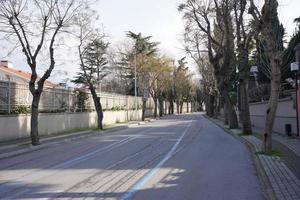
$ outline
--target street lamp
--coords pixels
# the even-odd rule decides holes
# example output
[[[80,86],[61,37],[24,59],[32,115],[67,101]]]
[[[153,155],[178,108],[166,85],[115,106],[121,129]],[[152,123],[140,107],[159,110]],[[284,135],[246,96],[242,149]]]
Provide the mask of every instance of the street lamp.
[[[300,42],[294,49],[296,56],[295,54],[296,58],[296,64],[293,64],[293,67],[297,68],[297,69],[297,73],[299,69],[300,57]],[[299,125],[298,114],[298,105],[296,105],[297,107],[296,109],[297,113],[296,111],[297,115],[297,134],[298,138],[300,136],[299,133],[299,127],[298,123]],[[296,76],[296,91],[297,89],[296,96],[296,103],[298,99],[298,83],[297,79],[298,73]],[[296,66],[297,64],[297,67]]]
[[[298,105],[298,74],[299,66],[297,62],[293,62],[295,63],[291,63],[290,68],[291,71],[294,72],[295,78],[295,83],[296,93],[295,91],[296,97],[296,112],[297,128],[297,134],[299,137],[299,120]]]
[[[136,53],[137,55],[137,51],[135,48],[134,63],[134,83],[135,99],[135,110],[137,116],[137,57]]]

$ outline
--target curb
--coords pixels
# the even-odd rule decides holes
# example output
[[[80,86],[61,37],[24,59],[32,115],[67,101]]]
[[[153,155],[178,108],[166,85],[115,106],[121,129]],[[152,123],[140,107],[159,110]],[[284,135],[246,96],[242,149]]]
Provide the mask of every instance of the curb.
[[[0,147],[0,151],[2,151],[2,152],[6,150],[8,152],[0,153],[0,160],[25,154],[33,152],[50,147],[52,145],[71,141],[94,136],[98,135],[102,134],[101,135],[118,131],[130,128],[133,126],[141,125],[155,121],[156,120],[149,119],[142,122],[127,123],[119,126],[110,127],[101,131],[97,131],[89,130],[71,133],[69,134],[59,135],[51,137],[43,138],[40,139],[43,144],[38,146],[32,146],[30,142],[23,142]]]
[[[273,189],[271,185],[270,179],[268,177],[265,170],[264,169],[261,162],[257,156],[255,155],[256,151],[253,145],[254,144],[252,144],[242,137],[239,136],[233,132],[229,129],[218,123],[209,117],[205,115],[203,115],[204,117],[216,125],[221,128],[227,133],[247,146],[247,147],[251,153],[250,154],[256,169],[258,176],[259,179],[263,187],[262,188],[263,196],[267,199],[271,200],[275,200],[279,199],[277,198]]]

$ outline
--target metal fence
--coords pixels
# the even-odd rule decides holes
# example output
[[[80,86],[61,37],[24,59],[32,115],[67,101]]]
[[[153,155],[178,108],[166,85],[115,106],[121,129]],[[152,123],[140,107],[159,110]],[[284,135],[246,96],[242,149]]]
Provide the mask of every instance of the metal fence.
[[[41,98],[39,108],[40,112],[79,112],[90,111],[94,110],[94,105],[93,100],[89,92],[82,92],[81,95],[84,94],[86,98],[84,105],[80,102],[78,95],[78,90],[71,88],[67,89],[61,88],[44,88]],[[17,113],[22,109],[29,109],[31,105],[32,97],[27,85],[16,83],[14,82],[0,81],[0,113],[4,114]],[[107,93],[100,93],[100,99],[101,103],[104,110],[115,110],[134,109],[136,105],[140,107],[142,103],[142,98],[138,97],[115,94]],[[150,98],[147,102],[147,108],[153,108],[153,102]]]

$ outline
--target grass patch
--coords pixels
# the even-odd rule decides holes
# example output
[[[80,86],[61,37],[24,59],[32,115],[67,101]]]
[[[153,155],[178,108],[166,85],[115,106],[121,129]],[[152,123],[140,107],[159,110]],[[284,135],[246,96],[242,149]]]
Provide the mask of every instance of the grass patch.
[[[253,136],[253,134],[249,134],[241,132],[240,134],[237,134],[242,137],[245,136]]]
[[[96,131],[101,131],[105,130],[105,127],[103,127],[103,130],[102,130],[98,128],[93,128],[89,130]]]
[[[259,151],[254,154],[258,155],[262,155],[273,156],[278,157],[282,157],[285,155],[283,153],[277,150],[273,150],[271,154],[269,155],[270,154],[266,154],[262,151]]]

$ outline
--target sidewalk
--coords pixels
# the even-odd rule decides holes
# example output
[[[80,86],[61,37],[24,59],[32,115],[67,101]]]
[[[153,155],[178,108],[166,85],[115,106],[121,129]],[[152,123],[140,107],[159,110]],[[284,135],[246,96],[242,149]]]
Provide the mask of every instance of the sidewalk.
[[[300,140],[298,139],[290,138],[287,136],[274,133],[273,136],[273,149],[284,155],[278,155],[268,156],[260,153],[262,148],[262,136],[263,130],[253,126],[254,135],[246,136],[242,135],[242,131],[239,129],[228,130],[228,126],[224,126],[223,122],[221,120],[211,119],[214,122],[225,129],[230,133],[236,137],[247,142],[251,146],[252,152],[253,150],[255,160],[257,160],[256,165],[260,175],[269,199],[288,200],[300,200]]]
[[[272,136],[273,144],[273,148],[278,151],[282,153],[284,155],[281,157],[282,163],[283,161],[285,165],[287,165],[290,170],[294,173],[299,180],[300,180],[300,140],[297,138],[289,137],[283,134],[273,133]],[[262,140],[264,130],[260,128],[256,127],[253,127],[254,136],[255,136],[261,140]]]
[[[25,138],[14,140],[0,142],[0,160],[10,157],[17,156],[21,154],[29,153],[38,150],[47,148],[52,145],[59,144],[65,142],[82,139],[88,137],[94,136],[98,134],[104,134],[113,132],[140,125],[150,122],[155,120],[150,118],[143,121],[132,121],[124,123],[115,124],[103,127],[105,129],[101,131],[93,129],[88,129],[83,131],[71,132],[60,134],[44,136],[39,137],[42,144],[43,145],[33,146],[31,144],[30,138]]]

